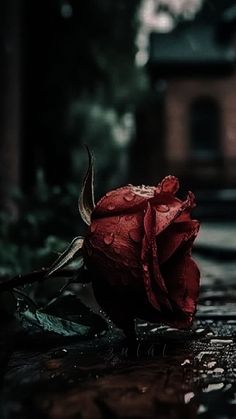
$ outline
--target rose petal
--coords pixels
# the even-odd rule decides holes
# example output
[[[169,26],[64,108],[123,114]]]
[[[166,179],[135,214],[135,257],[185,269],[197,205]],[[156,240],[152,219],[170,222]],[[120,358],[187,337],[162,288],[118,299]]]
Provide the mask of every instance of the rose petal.
[[[195,312],[199,293],[199,285],[200,273],[198,268],[196,264],[190,255],[189,250],[192,246],[191,239],[187,245],[186,249],[182,249],[173,256],[166,264],[162,266],[162,272],[169,294],[171,300],[176,307],[186,314],[192,319]]]
[[[160,265],[166,262],[183,243],[189,241],[190,239],[194,240],[197,235],[199,228],[199,222],[195,220],[180,222],[175,222],[165,229],[162,233],[158,235],[157,239],[158,259]]]
[[[94,254],[99,251],[104,255],[104,264],[106,264],[106,260],[108,259],[116,263],[116,271],[118,263],[120,268],[123,267],[127,270],[134,268],[140,267],[140,259],[142,235],[143,235],[142,218],[142,214],[133,214],[135,215],[123,216],[111,216],[93,220],[87,235],[85,241],[91,245],[86,244],[88,250],[90,247],[91,258],[94,258]],[[138,233],[134,236],[133,231],[137,231],[138,227],[141,229],[140,236],[140,241],[138,244]]]
[[[161,305],[171,310],[171,306],[167,295],[168,293],[158,265],[155,232],[156,227],[155,224],[155,213],[151,207],[149,203],[148,203],[146,212],[144,218],[144,235],[142,245],[142,250],[141,255],[143,274],[144,284],[149,301],[155,309],[161,310]]]
[[[133,190],[131,185],[124,187],[108,192],[104,197],[103,196],[97,204],[92,214],[92,219],[103,217],[105,216],[124,215],[128,213],[142,210],[145,206],[147,201],[147,197],[136,194]]]
[[[156,235],[158,235],[164,230],[179,217],[183,214],[185,214],[193,208],[195,204],[195,198],[192,192],[189,192],[185,201],[180,201],[179,199],[175,198],[168,194],[160,194],[150,201],[154,207],[156,211],[155,210],[156,216]],[[163,212],[163,206],[169,207]]]
[[[143,215],[142,214],[131,214],[123,216],[106,217],[93,220],[86,237],[84,246],[86,253],[86,262],[88,266],[92,266],[105,278],[108,283],[117,285],[122,284],[126,285],[134,283],[137,287],[143,285],[142,272],[140,260],[142,239],[143,235]]]
[[[167,176],[159,183],[155,189],[155,194],[162,192],[164,192],[169,193],[174,195],[178,190],[179,188],[179,179],[174,176],[170,175],[168,176]]]

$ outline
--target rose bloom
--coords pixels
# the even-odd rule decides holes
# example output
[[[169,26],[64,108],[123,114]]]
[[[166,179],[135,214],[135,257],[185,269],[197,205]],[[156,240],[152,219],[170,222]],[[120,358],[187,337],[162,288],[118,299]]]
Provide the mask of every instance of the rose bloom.
[[[138,318],[153,322],[159,322],[180,328],[186,328],[191,325],[194,317],[199,291],[199,270],[191,255],[192,246],[199,229],[199,222],[190,218],[190,211],[195,205],[194,195],[189,191],[187,198],[183,201],[175,197],[179,184],[178,179],[172,176],[167,176],[157,187],[129,185],[109,192],[97,203],[92,213],[89,229],[84,241],[83,250],[85,261],[89,269],[93,271],[93,284],[95,296],[98,302],[118,327],[122,328],[127,335],[134,333],[134,319]]]

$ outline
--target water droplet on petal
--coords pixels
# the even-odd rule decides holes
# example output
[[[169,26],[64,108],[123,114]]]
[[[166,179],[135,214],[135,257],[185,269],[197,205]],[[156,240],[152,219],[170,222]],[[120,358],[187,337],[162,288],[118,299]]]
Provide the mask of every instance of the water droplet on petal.
[[[112,244],[112,243],[114,240],[114,234],[112,233],[108,234],[106,234],[103,239],[105,244],[108,245]]]
[[[162,213],[167,212],[169,211],[169,206],[167,205],[158,205],[156,208],[158,212],[164,212]]]
[[[114,191],[111,191],[107,192],[105,196],[108,197],[112,195]]]
[[[146,264],[143,265],[143,270],[146,272],[148,272],[148,265]]]
[[[110,203],[107,207],[107,209],[111,211],[115,209],[115,205],[112,203]]]
[[[154,187],[142,185],[140,186],[135,186],[132,188],[136,195],[138,195],[142,197],[143,198],[150,198],[154,196]]]
[[[131,229],[129,232],[129,236],[134,242],[139,243],[142,239],[142,238],[141,234],[140,229]]]
[[[123,198],[128,202],[130,202],[134,200],[135,199],[135,195],[133,193],[129,192],[130,193],[125,194]]]

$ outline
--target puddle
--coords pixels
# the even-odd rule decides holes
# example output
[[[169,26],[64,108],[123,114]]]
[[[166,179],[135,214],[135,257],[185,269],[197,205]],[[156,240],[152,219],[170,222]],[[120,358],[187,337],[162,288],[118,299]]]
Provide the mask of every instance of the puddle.
[[[64,341],[60,344],[49,344],[42,347],[42,336],[30,342],[31,346],[27,345],[13,352],[5,372],[5,388],[3,396],[4,408],[8,413],[7,419],[14,419],[14,413],[9,406],[17,406],[17,419],[30,419],[34,411],[36,416],[51,419],[73,419],[77,417],[84,419],[126,418],[153,419],[160,417],[167,419],[190,419],[198,417],[220,419],[236,419],[236,354],[235,347],[236,305],[232,301],[236,293],[236,286],[231,294],[226,285],[219,282],[215,286],[217,291],[214,295],[213,279],[211,283],[211,288],[204,286],[202,299],[194,328],[190,331],[180,331],[174,328],[137,321],[138,342],[129,348],[123,338],[122,333],[114,327],[110,327],[106,335],[89,340],[77,342]],[[228,301],[224,301],[224,295],[231,295]]]

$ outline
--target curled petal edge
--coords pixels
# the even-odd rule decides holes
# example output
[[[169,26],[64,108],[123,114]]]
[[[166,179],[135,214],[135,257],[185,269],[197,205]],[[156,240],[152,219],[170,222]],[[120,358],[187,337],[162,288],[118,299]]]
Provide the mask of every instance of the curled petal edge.
[[[155,190],[155,194],[157,194],[161,192],[171,193],[171,194],[175,195],[179,188],[180,187],[178,178],[174,176],[170,175],[168,175],[156,186]]]
[[[142,261],[143,276],[144,284],[148,299],[151,304],[155,308],[160,311],[162,306],[172,311],[172,308],[167,295],[168,293],[167,289],[165,285],[159,268],[157,251],[155,235],[155,217],[152,209],[150,203],[148,203],[147,208],[144,219],[144,237],[142,243],[141,259]],[[156,295],[156,294],[158,294],[158,299]]]

